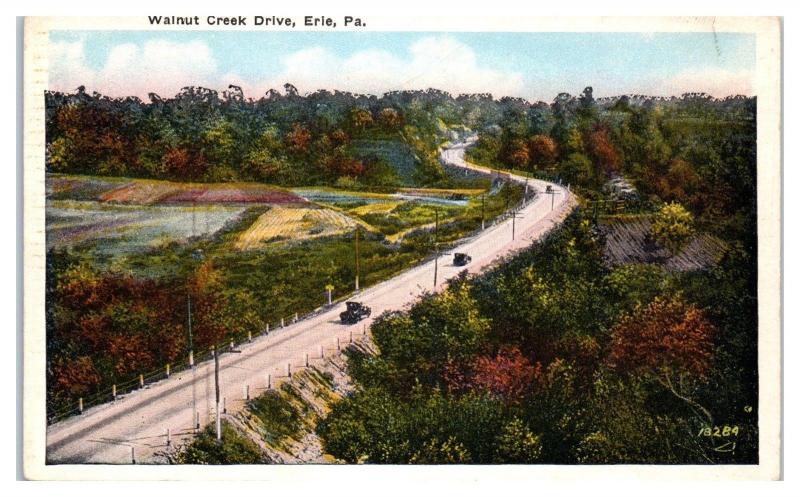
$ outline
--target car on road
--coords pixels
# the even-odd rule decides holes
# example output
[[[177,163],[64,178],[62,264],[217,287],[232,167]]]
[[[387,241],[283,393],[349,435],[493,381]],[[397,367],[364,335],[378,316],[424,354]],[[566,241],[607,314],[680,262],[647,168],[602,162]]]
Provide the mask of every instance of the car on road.
[[[471,256],[464,253],[454,253],[453,266],[464,266],[470,263],[472,259]]]
[[[347,309],[340,314],[340,317],[342,324],[354,324],[363,319],[370,316],[371,312],[371,308],[359,302],[349,301],[346,304]]]

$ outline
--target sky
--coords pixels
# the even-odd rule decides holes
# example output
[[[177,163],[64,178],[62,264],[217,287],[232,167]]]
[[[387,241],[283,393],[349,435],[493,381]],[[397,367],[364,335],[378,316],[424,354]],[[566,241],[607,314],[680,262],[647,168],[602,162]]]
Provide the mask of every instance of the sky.
[[[698,90],[719,97],[736,94],[754,95],[755,36],[741,33],[513,33],[367,32],[130,31],[52,31],[49,54],[49,89],[72,92],[79,86],[114,97],[133,95],[145,98],[150,91],[169,98],[186,86],[201,86],[222,90],[232,83],[242,87],[246,97],[258,98],[271,88],[282,91],[284,82],[294,84],[302,94],[322,88],[381,95],[385,91],[435,88],[453,93],[492,93],[495,97],[510,96],[550,102],[560,91],[578,95],[586,86],[593,86],[595,98],[631,93],[670,96]]]

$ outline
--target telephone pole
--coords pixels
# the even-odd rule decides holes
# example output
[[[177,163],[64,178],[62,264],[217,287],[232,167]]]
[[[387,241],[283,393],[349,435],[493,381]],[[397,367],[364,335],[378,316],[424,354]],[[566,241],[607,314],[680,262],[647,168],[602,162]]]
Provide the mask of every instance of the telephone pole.
[[[214,357],[215,367],[215,373],[214,377],[215,383],[215,408],[216,440],[221,443],[221,421],[220,398],[219,374],[220,370],[219,357],[222,352],[216,345],[212,345],[212,352]],[[241,353],[241,350],[236,350],[231,346],[229,353]],[[230,345],[233,345],[232,341]]]
[[[512,213],[512,242],[515,238],[515,224],[516,214],[516,210],[513,210]]]
[[[193,368],[194,366],[193,347],[192,324],[192,315],[191,294],[187,292],[187,296],[188,330],[188,342],[189,366]]]
[[[484,230],[485,228],[485,191],[481,196],[482,201],[481,212],[481,230]]]
[[[544,193],[547,194],[551,195],[551,212],[554,208],[554,198],[556,194],[560,194],[560,192],[556,192],[552,187],[552,186],[548,185],[546,188]]]
[[[438,265],[439,253],[438,230],[438,206],[435,210],[435,223],[434,238],[435,256],[434,275],[434,279],[433,288],[435,292],[438,279]]]
[[[219,373],[219,355],[216,346],[212,346],[212,352],[214,356],[215,366],[215,405],[216,427],[216,440],[221,443],[221,423],[220,400]]]
[[[359,275],[360,271],[359,256],[359,228],[360,227],[356,226],[355,231],[355,273],[356,271],[355,280],[355,291],[358,292],[359,290]]]
[[[435,209],[435,220],[434,239],[437,244],[438,242],[438,233],[439,217],[439,213],[438,215],[439,210],[437,206]]]
[[[435,255],[434,276],[434,280],[433,284],[434,290],[435,291],[437,283],[438,273],[438,268],[439,250],[439,246],[438,242],[435,242]]]

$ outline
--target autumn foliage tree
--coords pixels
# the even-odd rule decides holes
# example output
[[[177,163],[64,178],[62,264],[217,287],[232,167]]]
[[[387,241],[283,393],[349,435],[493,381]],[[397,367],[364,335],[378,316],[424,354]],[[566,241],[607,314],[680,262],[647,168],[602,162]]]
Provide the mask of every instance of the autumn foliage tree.
[[[541,376],[541,364],[534,365],[514,346],[505,346],[494,356],[478,356],[471,365],[473,375],[470,384],[476,388],[500,396],[509,403],[518,403],[524,395]]]
[[[542,166],[546,167],[552,165],[555,161],[557,157],[557,149],[555,141],[550,137],[546,135],[533,135],[528,143],[529,155],[530,161],[532,166]]]
[[[618,171],[620,159],[618,151],[610,139],[608,130],[606,127],[598,125],[588,134],[587,146],[590,157],[594,163],[596,177],[599,179],[603,177],[607,177]]]
[[[716,329],[702,310],[678,297],[658,297],[646,306],[639,306],[631,313],[624,315],[611,329],[611,352],[608,360],[610,365],[622,372],[635,375],[645,375],[655,380],[676,397],[686,402],[710,421],[711,417],[709,412],[689,396],[692,380],[703,379],[711,366],[714,348],[713,339]]]
[[[523,140],[519,139],[515,139],[509,143],[507,153],[507,160],[514,168],[519,169],[527,167],[530,160],[530,156],[527,143]]]
[[[402,125],[403,121],[399,112],[393,108],[383,108],[378,114],[378,122],[382,128],[388,131],[392,131],[398,129]]]
[[[356,131],[360,131],[373,124],[373,120],[372,115],[368,110],[356,107],[351,110],[349,118],[349,122],[351,127]]]
[[[294,123],[291,130],[286,134],[284,140],[290,153],[297,155],[301,155],[305,154],[309,151],[312,137],[310,132],[306,127],[299,123]]]

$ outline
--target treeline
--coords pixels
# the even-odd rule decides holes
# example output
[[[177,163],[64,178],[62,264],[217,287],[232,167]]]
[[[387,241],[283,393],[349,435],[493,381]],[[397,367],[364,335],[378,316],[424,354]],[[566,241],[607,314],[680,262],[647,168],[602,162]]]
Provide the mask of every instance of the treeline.
[[[602,186],[614,176],[624,176],[640,191],[640,201],[675,202],[683,204],[701,218],[723,222],[755,212],[756,122],[756,98],[742,96],[714,99],[702,93],[685,94],[680,98],[663,99],[629,96],[612,99],[594,99],[592,88],[588,86],[578,97],[560,93],[551,105],[537,104],[509,109],[494,125],[483,128],[478,144],[468,153],[472,160],[489,165],[531,171],[582,188],[581,194],[591,199],[599,197]]]
[[[291,185],[320,183],[331,184],[343,177],[367,184],[388,185],[398,181],[391,167],[378,157],[359,153],[353,141],[380,139],[405,142],[417,162],[416,183],[434,185],[446,179],[435,155],[436,146],[452,137],[447,128],[459,126],[481,131],[481,140],[473,155],[480,160],[502,162],[515,167],[553,171],[572,184],[595,184],[617,171],[641,178],[646,189],[680,201],[685,196],[697,201],[736,185],[745,151],[754,146],[755,98],[737,97],[716,100],[699,93],[664,99],[636,95],[595,100],[589,87],[577,98],[562,92],[551,104],[508,97],[496,99],[490,94],[465,94],[454,96],[439,90],[389,92],[381,96],[322,90],[303,96],[289,83],[281,93],[272,89],[258,100],[246,99],[239,86],[224,92],[189,86],[170,99],[150,94],[148,103],[134,97],[114,99],[79,88],[72,94],[46,92],[47,171],[210,182],[248,180]],[[729,196],[719,192],[710,202],[716,209]],[[723,178],[713,185],[703,180],[717,175]],[[697,193],[698,185],[708,185],[707,191]]]
[[[580,211],[540,243],[483,276],[459,278],[442,294],[428,296],[409,310],[382,315],[371,328],[379,356],[351,355],[349,370],[358,390],[340,403],[318,427],[326,452],[349,462],[388,463],[530,463],[561,464],[584,463],[751,463],[757,461],[756,282],[753,260],[745,251],[732,251],[718,267],[699,273],[671,273],[652,265],[623,266],[610,271],[602,262],[603,241]]]
[[[53,172],[75,173],[212,182],[246,180],[292,185],[323,183],[329,185],[342,178],[378,185],[390,185],[398,182],[394,170],[378,157],[361,154],[352,146],[354,140],[392,140],[405,142],[417,163],[416,179],[419,184],[436,184],[445,180],[446,176],[436,157],[436,147],[448,138],[445,121],[453,121],[446,104],[449,97],[435,90],[392,93],[379,97],[321,90],[302,97],[292,85],[286,84],[284,94],[272,90],[259,100],[245,99],[240,88],[233,86],[222,94],[206,88],[188,87],[172,98],[164,99],[151,93],[149,103],[133,97],[113,99],[96,93],[89,95],[81,88],[74,94],[46,92],[47,170]]]

